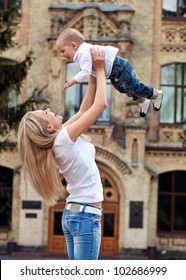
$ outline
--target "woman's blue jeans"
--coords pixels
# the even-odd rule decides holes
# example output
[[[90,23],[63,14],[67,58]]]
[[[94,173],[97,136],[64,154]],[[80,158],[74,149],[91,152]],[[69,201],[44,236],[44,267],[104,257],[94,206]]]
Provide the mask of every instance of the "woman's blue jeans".
[[[64,234],[66,238],[68,256],[70,260],[97,260],[99,255],[100,246],[101,238],[101,218],[99,215],[85,212],[74,212],[65,209],[63,213],[62,220],[62,226]]]
[[[138,77],[132,65],[125,59],[120,57],[116,57],[113,65],[112,72],[109,78],[110,79],[112,84],[120,93],[124,93],[128,96],[133,98],[135,100],[139,98],[146,98],[150,99],[152,97],[154,89],[152,87],[142,83]]]

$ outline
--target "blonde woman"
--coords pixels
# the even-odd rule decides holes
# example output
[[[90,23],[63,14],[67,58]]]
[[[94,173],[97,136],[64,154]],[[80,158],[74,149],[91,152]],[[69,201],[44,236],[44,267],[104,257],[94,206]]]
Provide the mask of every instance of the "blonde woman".
[[[68,254],[69,259],[93,260],[98,258],[101,238],[101,227],[100,223],[102,211],[103,191],[100,175],[95,160],[95,149],[93,145],[80,136],[84,132],[94,123],[107,106],[106,97],[106,82],[104,72],[104,54],[93,48],[91,51],[94,69],[98,78],[91,76],[89,80],[87,91],[79,110],[73,117],[66,122],[62,124],[63,117],[56,115],[49,109],[32,111],[25,114],[20,123],[18,131],[18,148],[24,168],[36,190],[49,205],[54,205],[62,192],[62,188],[56,167],[56,165],[68,183],[67,188],[69,195],[67,198],[67,203],[63,213],[62,222],[63,231],[66,237]]]

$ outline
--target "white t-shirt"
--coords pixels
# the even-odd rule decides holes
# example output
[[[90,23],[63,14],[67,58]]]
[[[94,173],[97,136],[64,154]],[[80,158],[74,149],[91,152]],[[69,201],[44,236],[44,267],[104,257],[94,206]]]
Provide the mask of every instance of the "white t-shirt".
[[[83,42],[79,47],[74,56],[73,59],[79,66],[81,70],[80,71],[79,73],[74,76],[74,78],[78,83],[87,82],[89,79],[90,75],[96,76],[96,72],[92,70],[92,58],[90,50],[93,47],[104,51],[105,57],[105,74],[106,80],[110,76],[112,69],[114,60],[119,49],[112,46],[106,46],[94,45]]]
[[[66,202],[71,201],[83,203],[93,203],[103,201],[103,189],[99,172],[98,168],[95,162],[95,149],[92,144],[81,137],[76,138],[78,139],[74,143],[70,138],[67,131],[67,127],[63,127],[58,134],[55,140],[53,149],[54,149],[55,156],[58,168],[68,183],[67,188],[69,195]]]

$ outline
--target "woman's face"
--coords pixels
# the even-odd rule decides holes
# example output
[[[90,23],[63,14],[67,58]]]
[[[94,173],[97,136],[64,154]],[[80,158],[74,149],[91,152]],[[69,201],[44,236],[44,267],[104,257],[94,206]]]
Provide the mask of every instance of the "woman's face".
[[[45,110],[39,110],[33,111],[33,114],[41,118],[47,122],[47,130],[49,133],[53,133],[57,131],[62,128],[62,123],[63,117],[55,114],[56,113],[51,112],[51,110],[52,109],[48,108]]]

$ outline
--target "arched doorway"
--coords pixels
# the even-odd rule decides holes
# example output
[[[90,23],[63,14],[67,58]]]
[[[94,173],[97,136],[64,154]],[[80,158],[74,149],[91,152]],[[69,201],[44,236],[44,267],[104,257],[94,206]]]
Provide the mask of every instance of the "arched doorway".
[[[117,187],[113,179],[109,174],[104,171],[101,171],[101,176],[104,192],[103,212],[102,221],[102,235],[101,246],[100,255],[106,256],[113,255],[117,255],[118,253],[118,249],[119,227],[119,195]]]
[[[100,168],[99,167],[104,191],[103,213],[102,220],[102,236],[100,254],[101,256],[105,256],[116,255],[118,254],[119,222],[119,195],[118,190],[116,184],[111,176],[105,171]],[[63,210],[65,206],[65,199],[59,201],[58,204],[50,208],[49,217],[49,225],[48,248],[48,252],[55,254],[67,254],[65,237],[64,236],[61,227],[61,218]]]

